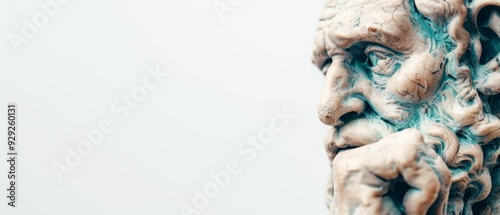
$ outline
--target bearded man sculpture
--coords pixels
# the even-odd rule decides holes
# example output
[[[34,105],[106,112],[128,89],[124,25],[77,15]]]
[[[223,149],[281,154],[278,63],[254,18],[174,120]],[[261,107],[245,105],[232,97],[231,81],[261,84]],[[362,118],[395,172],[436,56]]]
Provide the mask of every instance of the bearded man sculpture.
[[[326,83],[318,107],[319,119],[330,128],[325,138],[325,144],[332,166],[332,176],[327,191],[330,214],[413,214],[500,214],[500,37],[500,0],[328,0],[319,22],[312,61],[325,73]]]

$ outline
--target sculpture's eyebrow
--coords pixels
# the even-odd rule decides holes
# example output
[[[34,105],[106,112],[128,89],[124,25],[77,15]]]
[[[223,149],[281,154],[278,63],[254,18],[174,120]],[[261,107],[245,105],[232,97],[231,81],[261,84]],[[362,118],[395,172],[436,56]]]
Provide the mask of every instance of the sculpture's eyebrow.
[[[374,26],[369,26],[365,27],[359,27],[349,32],[338,30],[334,30],[330,32],[330,37],[335,44],[340,48],[347,49],[351,47],[355,44],[361,42],[368,42],[383,45],[402,53],[405,53],[411,51],[407,48],[411,47],[411,44],[401,44],[404,37],[399,31],[390,30],[386,28],[382,28]]]
[[[368,18],[355,21],[352,19],[346,22],[348,15],[342,14],[332,19],[328,27],[328,36],[331,42],[340,48],[345,50],[358,42],[369,42],[384,45],[402,53],[410,53],[415,45],[410,38],[419,39],[414,30],[406,12],[397,12],[389,15],[385,13],[373,13],[374,18],[368,19]]]

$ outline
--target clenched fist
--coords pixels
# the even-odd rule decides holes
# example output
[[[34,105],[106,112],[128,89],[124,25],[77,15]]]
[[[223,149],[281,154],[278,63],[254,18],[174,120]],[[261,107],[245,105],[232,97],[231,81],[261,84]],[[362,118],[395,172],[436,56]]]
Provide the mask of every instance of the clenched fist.
[[[331,214],[365,214],[369,215],[388,214],[406,214],[411,215],[438,214],[445,214],[446,204],[451,183],[451,173],[442,159],[428,145],[424,143],[422,134],[415,129],[407,129],[400,132],[387,136],[376,143],[340,152],[333,161],[333,203],[331,209]]]

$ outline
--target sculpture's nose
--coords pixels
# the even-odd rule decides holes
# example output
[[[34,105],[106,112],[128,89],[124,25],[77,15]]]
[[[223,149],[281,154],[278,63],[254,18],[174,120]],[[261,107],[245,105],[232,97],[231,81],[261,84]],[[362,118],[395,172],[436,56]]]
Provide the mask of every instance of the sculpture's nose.
[[[335,126],[345,123],[352,114],[360,114],[364,109],[364,102],[358,97],[356,90],[353,86],[355,80],[353,80],[349,71],[344,66],[345,57],[341,56],[334,57],[326,75],[326,84],[318,105],[318,115],[323,124]]]

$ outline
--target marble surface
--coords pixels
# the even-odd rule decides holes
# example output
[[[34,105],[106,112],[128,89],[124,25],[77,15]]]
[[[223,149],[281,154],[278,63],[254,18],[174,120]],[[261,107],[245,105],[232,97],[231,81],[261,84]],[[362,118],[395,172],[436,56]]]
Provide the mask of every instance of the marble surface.
[[[325,75],[325,86],[318,105],[319,119],[330,128],[325,137],[325,144],[332,166],[331,180],[327,187],[327,202],[332,214],[500,214],[500,70],[500,0],[328,0],[319,21],[313,54],[313,62]]]

